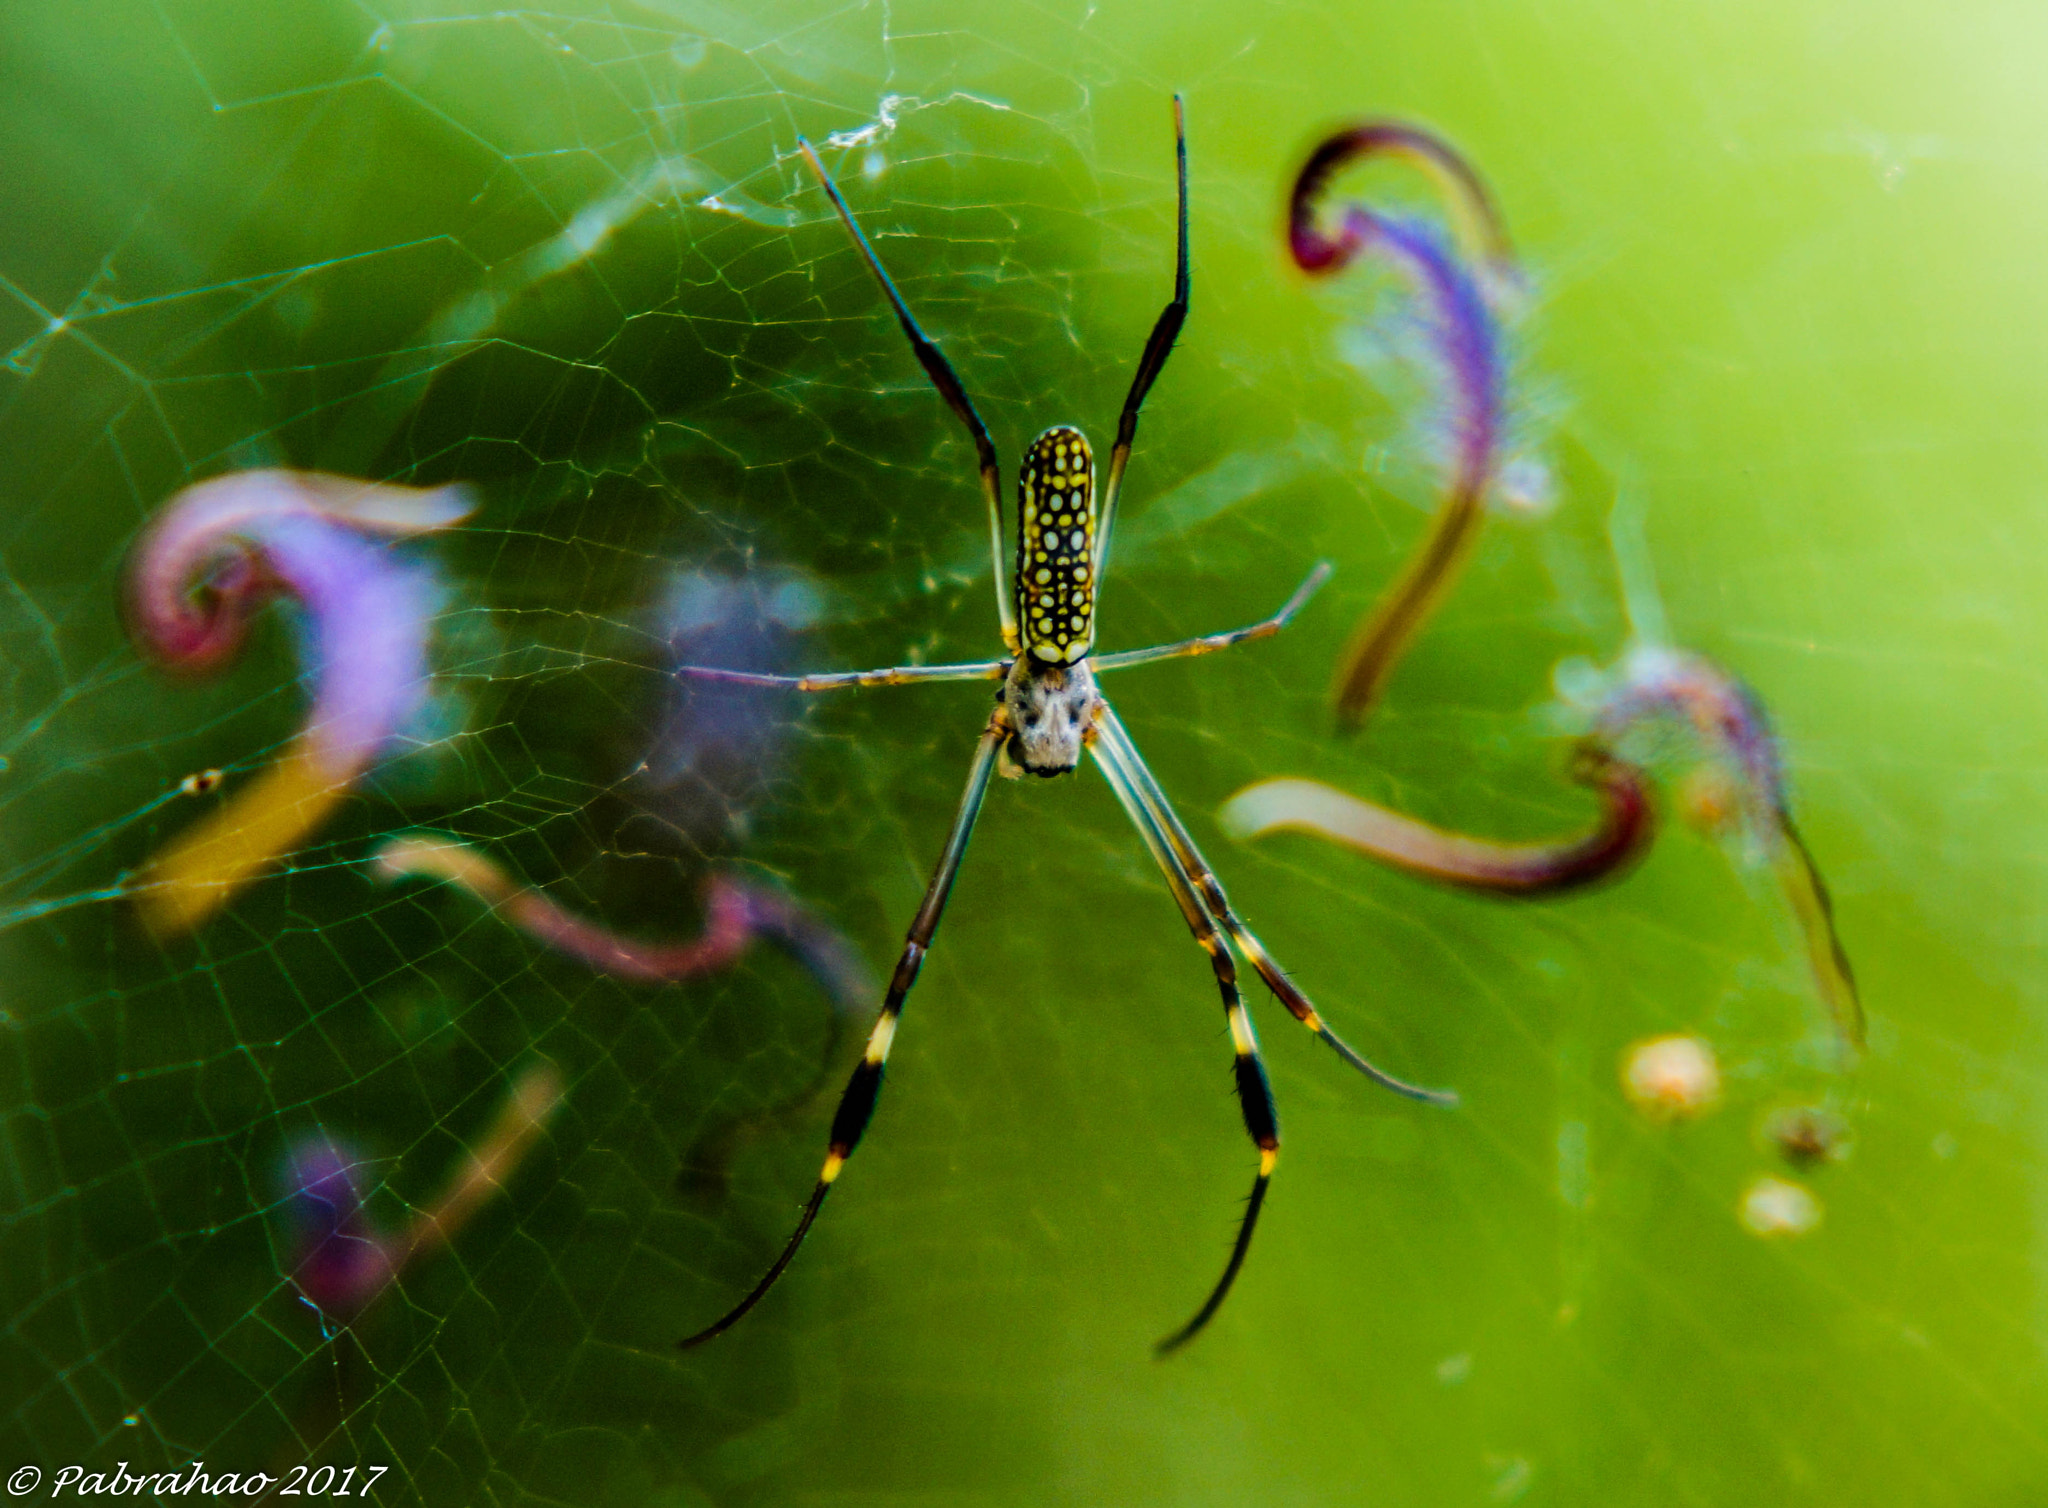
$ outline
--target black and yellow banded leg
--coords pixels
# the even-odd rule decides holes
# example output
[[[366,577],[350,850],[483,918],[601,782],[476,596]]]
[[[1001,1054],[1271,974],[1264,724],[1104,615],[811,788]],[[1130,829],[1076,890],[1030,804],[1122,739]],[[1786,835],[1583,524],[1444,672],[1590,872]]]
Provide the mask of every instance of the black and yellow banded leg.
[[[1157,319],[1143,351],[1119,417],[1102,504],[1094,551],[1094,575],[1097,582],[1103,580],[1123,478],[1135,439],[1141,410],[1150,390],[1163,369],[1191,310],[1187,159],[1183,102],[1177,94],[1173,101],[1178,192],[1176,273],[1173,295]]]
[[[712,1339],[738,1322],[766,1295],[794,1259],[832,1187],[862,1138],[878,1101],[887,1060],[904,1004],[935,934],[989,784],[999,746],[1009,730],[993,717],[980,740],[952,827],[892,975],[879,1016],[869,1034],[863,1058],[850,1077],[833,1118],[825,1161],[796,1227],[770,1269],[737,1304],[713,1324],[679,1342],[686,1349]]]
[[[1245,1261],[1279,1153],[1278,1111],[1251,1019],[1237,991],[1228,948],[1213,931],[1201,941],[1210,954],[1226,999],[1226,1013],[1234,1049],[1233,1075],[1246,1131],[1260,1154],[1256,1175],[1223,1273],[1196,1314],[1180,1328],[1155,1344],[1155,1353],[1163,1357],[1179,1349],[1205,1328],[1227,1297]]]
[[[1098,759],[1118,768],[1171,850],[1176,862],[1200,896],[1203,907],[1245,954],[1264,981],[1294,1017],[1326,1043],[1346,1063],[1379,1085],[1403,1096],[1447,1107],[1458,1104],[1456,1092],[1429,1089],[1401,1079],[1374,1065],[1330,1028],[1303,991],[1287,976],[1260,941],[1233,912],[1219,880],[1196,847],[1113,710],[1106,705],[1098,725]]]
[[[1019,644],[1010,578],[1006,575],[997,455],[990,434],[957,374],[938,346],[926,335],[854,217],[841,192],[808,141],[799,136],[799,148],[832,202],[835,211],[891,306],[919,364],[943,400],[967,430],[976,451],[980,480],[988,514],[1000,628],[1005,646],[1014,652]]]
[[[1277,1109],[1252,1022],[1240,993],[1235,961],[1227,942],[1217,931],[1197,891],[1149,809],[1123,769],[1098,741],[1093,747],[1099,767],[1161,869],[1195,939],[1208,956],[1219,987],[1234,1048],[1234,1081],[1246,1130],[1260,1156],[1256,1178],[1224,1272],[1193,1319],[1155,1346],[1161,1357],[1183,1346],[1204,1328],[1225,1300],[1245,1260],[1278,1156],[1279,1136]]]

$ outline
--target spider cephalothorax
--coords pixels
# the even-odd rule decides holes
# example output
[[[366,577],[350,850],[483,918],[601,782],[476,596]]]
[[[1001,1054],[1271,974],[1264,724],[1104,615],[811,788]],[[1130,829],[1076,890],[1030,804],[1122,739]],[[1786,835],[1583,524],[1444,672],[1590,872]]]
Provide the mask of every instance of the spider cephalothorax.
[[[1003,748],[1001,774],[1014,778],[1024,773],[1048,778],[1073,772],[1092,736],[1103,701],[1094,675],[1084,659],[1071,665],[1046,665],[1028,654],[1019,657],[1009,674],[1000,697],[1011,733]]]

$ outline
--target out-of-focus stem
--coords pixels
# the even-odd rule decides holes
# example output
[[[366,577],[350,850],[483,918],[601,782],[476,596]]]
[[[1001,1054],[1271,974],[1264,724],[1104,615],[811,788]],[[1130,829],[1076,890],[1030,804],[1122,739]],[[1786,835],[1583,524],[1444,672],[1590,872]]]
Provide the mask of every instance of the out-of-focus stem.
[[[383,878],[422,875],[452,882],[489,907],[501,919],[549,947],[606,974],[642,982],[658,983],[692,978],[730,966],[752,939],[745,894],[715,877],[707,887],[705,925],[701,936],[685,943],[653,943],[624,936],[574,915],[541,891],[516,884],[497,864],[466,844],[434,835],[406,835],[386,842],[373,859]]]
[[[1796,828],[1787,816],[1781,822],[1782,843],[1770,866],[1802,930],[1817,989],[1849,1058],[1867,1047],[1865,1017],[1851,965],[1835,927],[1831,896],[1819,871]]]
[[[441,1197],[430,1207],[417,1214],[397,1247],[393,1263],[394,1274],[410,1261],[450,1241],[484,1203],[496,1195],[562,1100],[560,1073],[552,1063],[541,1062],[524,1071],[485,1137],[466,1154],[462,1164]]]
[[[1448,594],[1476,542],[1482,514],[1480,491],[1463,486],[1446,497],[1421,551],[1404,567],[1401,577],[1354,631],[1339,657],[1331,691],[1341,727],[1358,729],[1371,712],[1389,678],[1424,623]]]
[[[330,1317],[353,1324],[393,1287],[410,1263],[451,1242],[481,1207],[502,1190],[562,1100],[560,1073],[552,1063],[542,1061],[524,1070],[483,1139],[465,1154],[445,1190],[395,1238],[378,1232],[365,1211],[358,1172],[364,1165],[341,1145],[321,1135],[299,1145],[291,1157],[292,1205],[301,1227],[301,1246],[290,1274],[306,1298]]]
[[[1763,704],[1740,679],[1701,655],[1647,644],[1631,650],[1611,677],[1603,699],[1596,705],[1596,736],[1611,748],[1661,728],[1683,730],[1702,759],[1703,777],[1679,808],[1694,825],[1719,836],[1734,836],[1765,863],[1784,894],[1802,932],[1811,973],[1846,1062],[1853,1062],[1866,1045],[1864,1015],[1852,968],[1837,933],[1829,891],[1792,818],[1779,747]]]

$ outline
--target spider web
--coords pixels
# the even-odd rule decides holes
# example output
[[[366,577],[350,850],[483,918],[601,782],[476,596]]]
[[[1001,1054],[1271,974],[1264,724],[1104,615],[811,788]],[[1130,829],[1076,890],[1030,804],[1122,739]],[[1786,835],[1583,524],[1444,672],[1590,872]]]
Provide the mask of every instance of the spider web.
[[[0,112],[8,211],[0,225],[0,757],[0,1186],[6,1469],[387,1463],[386,1502],[2016,1503],[2047,1493],[2048,1123],[2041,1115],[2041,685],[2045,304],[2038,275],[2042,21],[2012,9],[1741,5],[1692,14],[1497,7],[722,6],[674,0],[519,9],[111,0],[12,10]],[[723,1187],[677,1181],[692,1148],[787,1101],[815,1073],[829,1010],[799,971],[761,954],[726,976],[662,991],[593,978],[439,888],[378,886],[365,864],[380,835],[425,824],[472,840],[566,903],[640,935],[687,935],[713,864],[774,876],[887,967],[954,804],[986,693],[956,686],[847,695],[789,714],[760,792],[710,814],[647,781],[669,729],[659,608],[691,574],[782,573],[816,609],[789,652],[814,669],[977,657],[996,650],[972,461],[792,151],[808,132],[1010,455],[1048,422],[1108,423],[1169,282],[1172,91],[1190,101],[1195,316],[1147,412],[1101,619],[1111,649],[1251,622],[1326,555],[1336,581],[1280,640],[1111,682],[1121,712],[1251,921],[1344,1031],[1393,1069],[1464,1093],[1450,1116],[1378,1097],[1261,1004],[1289,1147],[1251,1264],[1210,1336],[1167,1366],[1147,1353],[1214,1279],[1249,1172],[1209,978],[1134,836],[1096,779],[995,790],[906,1023],[874,1132],[784,1288],[716,1347],[673,1349],[757,1276],[816,1169],[823,1110],[740,1140]],[[170,684],[130,649],[114,611],[125,546],[165,497],[194,478],[261,464],[481,487],[482,511],[433,550],[450,583],[429,718],[316,838],[195,939],[151,945],[118,900],[120,877],[285,747],[304,701],[281,623],[216,682]],[[1812,1065],[1809,987],[1772,897],[1683,830],[1619,887],[1538,907],[1440,893],[1299,840],[1229,846],[1209,814],[1249,778],[1309,774],[1471,830],[1536,837],[1582,820],[1542,707],[1560,658],[1613,656],[1628,633],[1603,521],[1620,494],[1641,501],[1674,635],[1748,677],[1769,703],[1873,1013],[1873,1059],[1846,1090]],[[1362,742],[1330,738],[1322,693],[1335,649],[1422,528],[1409,425],[1344,360],[1351,303],[1279,271],[1276,198],[1312,131],[1357,112],[1406,113],[1446,127],[1490,174],[1544,291],[1531,347],[1561,506],[1542,523],[1498,523]],[[527,1065],[556,1065],[565,1101],[499,1196],[350,1333],[336,1332],[288,1280],[286,1149],[318,1130],[359,1149],[386,1226],[429,1204]],[[1833,1089],[1853,1106],[1855,1159],[1812,1177],[1827,1221],[1802,1243],[1764,1244],[1733,1218],[1770,1105]],[[1681,1028],[1713,1039],[1729,1081],[1718,1116],[1660,1130],[1625,1109],[1613,1067],[1627,1042]]]

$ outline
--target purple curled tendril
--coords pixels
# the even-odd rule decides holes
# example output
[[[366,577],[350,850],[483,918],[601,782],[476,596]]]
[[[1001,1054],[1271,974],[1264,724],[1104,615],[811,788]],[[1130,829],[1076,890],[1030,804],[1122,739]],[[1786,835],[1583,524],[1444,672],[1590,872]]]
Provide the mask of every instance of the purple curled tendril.
[[[1396,123],[1373,121],[1338,132],[1316,148],[1296,179],[1289,204],[1288,241],[1296,264],[1311,274],[1330,275],[1369,255],[1388,263],[1407,279],[1425,313],[1424,331],[1448,387],[1452,458],[1433,530],[1396,584],[1360,625],[1340,658],[1333,689],[1340,723],[1353,729],[1362,723],[1416,633],[1447,592],[1470,552],[1486,495],[1499,465],[1505,422],[1506,363],[1493,289],[1516,280],[1515,266],[1493,201],[1476,173],[1452,147],[1424,130]],[[1376,157],[1396,157],[1421,167],[1442,189],[1468,249],[1461,253],[1434,224],[1352,203],[1345,205],[1334,235],[1318,225],[1318,207],[1339,169]]]
[[[143,922],[159,938],[182,934],[206,922],[246,881],[266,869],[312,832],[420,704],[426,687],[426,643],[441,594],[432,568],[393,552],[390,539],[451,526],[472,507],[462,487],[418,489],[306,472],[259,470],[222,476],[187,488],[170,500],[136,543],[126,572],[125,617],[138,647],[165,670],[192,677],[216,672],[238,654],[252,616],[273,597],[288,597],[303,609],[302,653],[315,691],[305,727],[282,757],[234,800],[178,837],[130,882]]]
[[[331,1318],[346,1323],[358,1317],[415,1262],[451,1240],[482,1205],[501,1190],[563,1098],[559,1074],[552,1064],[540,1063],[522,1073],[486,1135],[466,1153],[439,1197],[396,1234],[381,1232],[365,1210],[362,1178],[368,1164],[322,1133],[300,1141],[287,1154],[290,1276],[306,1299]]]
[[[362,1207],[363,1193],[358,1181],[363,1164],[334,1142],[320,1135],[295,1146],[288,1155],[287,1178],[292,1193],[287,1206],[292,1230],[289,1248],[295,1255],[290,1275],[307,1299],[329,1316],[353,1316],[390,1282],[395,1272],[391,1247],[372,1227]]]

